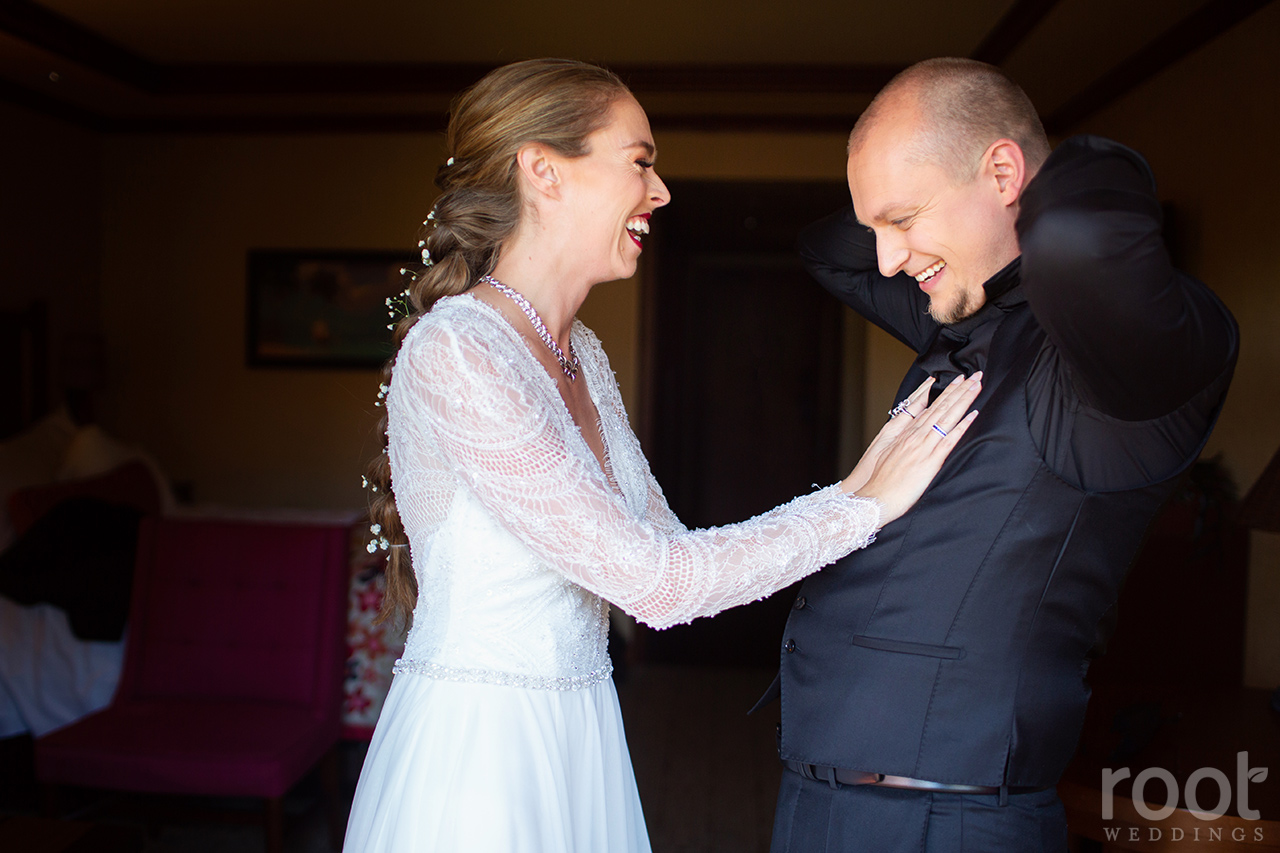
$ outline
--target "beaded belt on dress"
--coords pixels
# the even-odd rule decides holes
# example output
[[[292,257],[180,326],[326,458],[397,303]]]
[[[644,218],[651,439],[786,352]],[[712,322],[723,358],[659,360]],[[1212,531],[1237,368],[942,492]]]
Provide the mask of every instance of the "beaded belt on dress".
[[[398,659],[392,669],[394,674],[415,674],[442,680],[471,683],[479,683],[535,689],[568,691],[584,689],[608,679],[613,671],[612,662],[606,661],[603,667],[581,675],[558,677],[537,676],[490,670],[457,668],[416,660]]]

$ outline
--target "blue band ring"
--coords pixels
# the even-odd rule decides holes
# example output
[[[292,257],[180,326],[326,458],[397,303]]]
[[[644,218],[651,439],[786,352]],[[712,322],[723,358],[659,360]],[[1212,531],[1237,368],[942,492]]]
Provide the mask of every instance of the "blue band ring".
[[[932,424],[932,429],[939,433],[939,434],[945,438],[947,436],[947,432],[941,428],[938,424]]]

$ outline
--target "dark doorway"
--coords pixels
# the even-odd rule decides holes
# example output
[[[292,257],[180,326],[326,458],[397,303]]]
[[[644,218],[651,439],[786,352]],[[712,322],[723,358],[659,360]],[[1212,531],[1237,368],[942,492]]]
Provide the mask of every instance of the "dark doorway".
[[[744,183],[671,181],[673,204],[655,216],[650,269],[645,281],[642,349],[647,380],[643,435],[652,467],[673,509],[688,527],[709,527],[743,520],[844,475],[837,470],[843,354],[843,308],[805,273],[794,247],[803,226],[847,202],[847,189],[840,183]],[[794,592],[790,590],[710,619],[643,636],[642,655],[649,661],[694,664],[776,666],[780,637]]]

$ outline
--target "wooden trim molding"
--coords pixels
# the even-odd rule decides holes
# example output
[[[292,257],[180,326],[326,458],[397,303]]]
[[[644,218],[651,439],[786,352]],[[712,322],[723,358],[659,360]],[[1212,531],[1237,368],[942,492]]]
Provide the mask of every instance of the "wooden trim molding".
[[[280,63],[243,65],[232,63],[165,64],[153,62],[30,0],[0,0],[0,31],[153,96],[453,95],[479,79],[496,65],[488,63]],[[795,65],[771,64],[653,63],[610,66],[640,95],[697,94],[874,94],[905,65],[866,63]],[[117,117],[98,113],[0,79],[0,99],[102,132],[217,133],[435,132],[444,129],[447,116],[437,107],[409,114],[232,115]],[[1071,98],[1044,121],[1049,133],[1065,134],[1124,95],[1265,6],[1273,0],[1211,0]],[[814,111],[783,115],[765,111],[730,114],[662,112],[651,112],[651,122],[658,129],[845,131],[857,116]],[[1054,8],[1060,0],[1017,0],[970,55],[997,65],[1013,53]]]
[[[1061,0],[1017,0],[969,56],[973,59],[995,65],[1000,65],[1011,55]]]
[[[1043,122],[1049,134],[1064,134],[1191,53],[1210,42],[1249,16],[1270,4],[1273,0],[1210,0],[1086,88],[1059,108]]]

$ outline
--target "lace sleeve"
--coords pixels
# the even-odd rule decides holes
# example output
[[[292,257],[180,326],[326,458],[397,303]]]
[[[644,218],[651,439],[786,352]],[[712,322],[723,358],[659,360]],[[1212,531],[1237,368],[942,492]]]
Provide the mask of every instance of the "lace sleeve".
[[[686,528],[670,507],[659,484],[653,475],[634,432],[627,428],[620,440],[626,445],[625,451],[642,473],[644,479],[645,497],[644,518],[661,533],[687,532]],[[613,415],[617,423],[630,425],[615,381],[606,386],[605,395],[613,410]],[[591,339],[601,359],[605,360],[607,370],[607,359],[593,334]]]
[[[875,501],[846,495],[835,485],[799,498],[745,522],[704,530],[666,529],[673,519],[668,508],[651,519],[636,519],[606,483],[598,466],[570,446],[568,413],[553,411],[529,376],[471,330],[427,323],[412,345],[402,348],[395,370],[396,396],[426,423],[448,465],[496,518],[547,564],[651,626],[661,629],[764,597],[873,540],[880,511]]]
[[[669,534],[688,531],[683,524],[671,509],[660,486],[646,465],[645,469],[647,492],[647,498],[645,518],[659,531]]]

